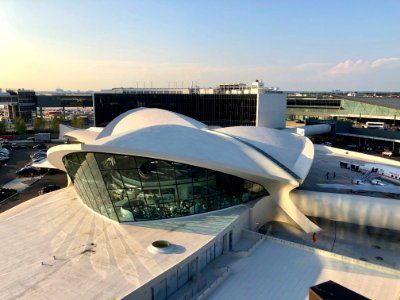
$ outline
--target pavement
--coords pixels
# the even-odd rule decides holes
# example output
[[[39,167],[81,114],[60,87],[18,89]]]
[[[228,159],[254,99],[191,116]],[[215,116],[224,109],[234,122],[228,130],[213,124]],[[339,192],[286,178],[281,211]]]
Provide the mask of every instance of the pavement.
[[[67,178],[65,173],[60,171],[56,174],[48,174],[32,177],[26,177],[18,178],[15,173],[18,170],[25,166],[31,160],[29,155],[37,151],[36,149],[18,149],[11,152],[10,159],[7,163],[7,165],[0,168],[0,187],[16,189],[18,193],[6,201],[0,204],[0,213],[8,209],[37,196],[41,188],[51,184],[58,185],[62,188],[67,186]]]
[[[340,167],[340,161],[345,161],[356,164],[361,165],[368,163],[376,163],[374,160],[374,156],[370,156],[370,160],[368,161],[348,156],[337,154],[328,155],[323,151],[315,149],[314,158],[310,171],[305,180],[298,189],[307,190],[336,193],[352,193],[352,190],[361,189],[364,195],[368,196],[390,198],[398,198],[399,189],[389,183],[381,188],[365,187],[366,188],[352,184],[355,179],[361,178],[363,174]],[[394,188],[387,189],[390,185]]]
[[[307,234],[294,226],[285,223],[275,222],[270,222],[264,225],[260,231],[265,232],[272,236],[304,245],[324,250],[345,256],[383,266],[400,270],[400,263],[399,259],[400,247],[400,231],[386,229],[334,221],[320,218],[308,217],[316,224],[324,230],[317,234],[317,241],[313,243],[311,234]]]
[[[338,191],[343,193],[344,191],[359,192],[371,192],[390,193],[396,195],[400,195],[400,186],[390,185],[381,186],[377,185],[367,184],[358,185],[350,184],[342,184],[328,183],[326,184],[320,184],[318,185],[322,188],[333,189],[339,190]]]
[[[17,178],[13,180],[2,186],[3,188],[14,189],[18,192],[22,192],[23,191],[30,186],[35,183],[43,177],[43,175],[39,176],[31,177],[26,178],[28,177]]]

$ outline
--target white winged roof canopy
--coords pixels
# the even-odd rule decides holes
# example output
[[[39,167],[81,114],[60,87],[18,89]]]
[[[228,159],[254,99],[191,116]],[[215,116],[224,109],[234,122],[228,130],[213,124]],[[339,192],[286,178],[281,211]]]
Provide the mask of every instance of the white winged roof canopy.
[[[274,129],[259,127],[231,127],[208,130],[206,125],[183,115],[160,109],[146,108],[140,108],[126,112],[115,119],[110,123],[99,133],[92,131],[88,134],[68,132],[68,136],[79,136],[79,141],[84,144],[70,144],[57,146],[49,149],[48,154],[48,161],[58,168],[65,170],[62,158],[69,153],[78,152],[98,152],[120,154],[153,158],[177,162],[217,171],[243,178],[262,185],[269,190],[272,184],[285,185],[296,187],[305,179],[311,166],[314,153],[312,143],[305,137]]]

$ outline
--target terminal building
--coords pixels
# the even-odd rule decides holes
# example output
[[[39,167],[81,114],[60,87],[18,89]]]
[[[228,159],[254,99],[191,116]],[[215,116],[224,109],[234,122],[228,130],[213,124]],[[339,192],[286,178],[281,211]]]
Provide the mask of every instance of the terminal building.
[[[397,94],[385,93],[378,94],[374,93],[343,93],[339,94],[331,93],[289,93],[287,103],[287,116],[288,120],[295,120],[309,124],[327,123],[332,125],[332,132],[335,136],[334,143],[339,143],[343,146],[350,145],[353,150],[366,151],[368,152],[389,149],[394,154],[400,154],[400,99]]]
[[[374,94],[365,94],[363,95],[351,93],[349,95],[345,94],[306,92],[300,93],[289,93],[287,103],[287,113],[288,119],[293,120],[319,119],[322,120],[350,120],[356,122],[379,121],[383,121],[390,125],[400,125],[400,100],[399,96],[387,95],[374,96]]]
[[[31,90],[19,89],[17,91],[9,90],[5,92],[0,91],[0,118],[6,120],[6,122],[11,122],[14,118],[20,117],[28,122],[32,120],[32,112],[36,110],[37,103],[37,99],[35,91]]]
[[[269,128],[244,126],[220,128],[211,130],[205,124],[180,114],[158,109],[139,108],[127,112],[116,118],[101,130],[73,130],[63,135],[81,143],[52,147],[48,153],[48,161],[54,166],[67,172],[79,195],[86,205],[102,215],[119,222],[129,222],[172,218],[214,211],[260,199],[276,214],[281,210],[285,211],[281,215],[289,218],[307,232],[318,230],[317,226],[312,223],[299,212],[289,199],[289,192],[303,181],[311,165],[313,153],[312,144],[308,138]],[[253,225],[261,221],[256,218],[250,221]]]
[[[115,88],[109,91],[93,92],[93,99],[95,122],[95,126],[105,126],[115,118],[128,110],[143,107],[164,109],[185,115],[195,119],[209,126],[225,127],[232,126],[260,126],[272,128],[285,128],[286,94],[275,89],[269,89],[265,87],[263,82],[257,80],[249,86],[243,83],[229,84],[221,84],[216,88],[201,88],[197,87],[187,88]]]

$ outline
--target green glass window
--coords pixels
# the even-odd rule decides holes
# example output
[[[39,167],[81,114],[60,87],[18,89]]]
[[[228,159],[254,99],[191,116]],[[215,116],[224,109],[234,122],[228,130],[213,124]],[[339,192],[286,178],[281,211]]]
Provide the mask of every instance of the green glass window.
[[[67,154],[63,159],[64,164],[74,183],[77,193],[85,204],[97,212],[116,221],[125,222],[152,220],[185,216],[226,208],[253,200],[269,194],[263,187],[256,183],[231,175],[181,163],[143,157],[102,153],[91,153],[83,152]]]

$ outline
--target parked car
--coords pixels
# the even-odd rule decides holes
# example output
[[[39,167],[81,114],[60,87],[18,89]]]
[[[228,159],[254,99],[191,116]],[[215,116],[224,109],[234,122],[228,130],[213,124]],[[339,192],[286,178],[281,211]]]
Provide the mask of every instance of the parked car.
[[[41,189],[39,191],[39,195],[41,195],[57,190],[61,189],[62,188],[58,185],[49,185],[45,186]]]
[[[47,151],[39,150],[41,151],[38,151],[34,153],[33,152],[30,156],[30,158],[32,158],[43,156],[46,157],[47,155]]]
[[[31,161],[36,163],[43,160],[47,159],[47,156],[37,156],[33,158],[32,157]]]
[[[32,158],[32,163],[36,163],[34,164],[41,162],[41,161],[46,159],[46,157],[38,157],[36,158]]]
[[[36,168],[32,167],[25,167],[27,168],[23,168],[17,171],[16,170],[16,175],[22,177],[31,176],[35,176],[40,175],[40,170]]]
[[[48,155],[45,153],[34,153],[30,155],[31,158],[40,157],[45,157]]]
[[[47,149],[46,145],[44,144],[37,144],[32,147],[34,149]]]
[[[386,156],[391,157],[393,154],[393,152],[389,150],[386,149],[386,150],[382,152],[382,156]]]
[[[0,153],[1,155],[10,156],[10,154],[8,150],[4,148],[2,148],[1,150],[0,148]]]
[[[0,153],[4,153],[8,155],[10,154],[10,150],[6,148],[0,148]]]

